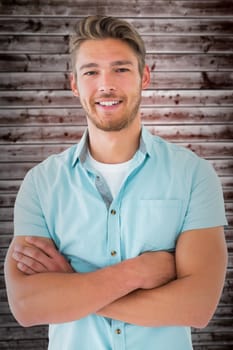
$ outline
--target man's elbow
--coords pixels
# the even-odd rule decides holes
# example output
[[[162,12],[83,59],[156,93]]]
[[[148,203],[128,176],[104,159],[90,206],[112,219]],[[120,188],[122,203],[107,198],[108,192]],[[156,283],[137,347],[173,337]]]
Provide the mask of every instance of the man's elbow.
[[[23,327],[29,327],[41,324],[35,318],[35,313],[34,315],[32,311],[27,305],[24,299],[20,300],[19,299],[16,301],[8,300],[9,302],[10,309],[14,317],[19,324]]]
[[[7,288],[8,290],[8,302],[11,312],[16,320],[21,326],[25,327],[29,327],[35,325],[36,325],[35,320],[33,320],[33,312],[32,307],[28,305],[27,300],[24,295],[20,295],[20,293],[16,293],[15,290],[17,289],[14,285],[13,291],[15,292],[9,291],[9,287]]]
[[[210,306],[208,307],[203,307],[198,310],[199,309],[195,310],[198,311],[194,314],[192,319],[190,323],[191,323],[190,326],[194,328],[202,329],[206,327],[207,327],[213,316],[215,311],[216,307],[212,307]]]

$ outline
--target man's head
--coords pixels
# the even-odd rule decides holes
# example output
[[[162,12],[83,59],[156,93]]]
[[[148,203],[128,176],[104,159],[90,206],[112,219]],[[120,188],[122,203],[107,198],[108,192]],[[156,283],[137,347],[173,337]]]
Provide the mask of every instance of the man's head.
[[[87,40],[97,40],[110,38],[114,39],[118,39],[128,44],[129,46],[134,52],[137,57],[140,76],[142,77],[145,64],[145,52],[146,54],[144,43],[142,39],[136,30],[126,21],[111,17],[101,16],[90,16],[80,20],[75,28],[75,33],[71,36],[70,43],[70,48],[72,68],[75,81],[76,79],[76,60],[78,51],[82,43]]]
[[[135,125],[139,123],[140,117],[139,109],[141,98],[141,91],[148,86],[150,79],[149,69],[145,62],[145,50],[143,42],[140,36],[127,22],[108,17],[98,17],[94,16],[83,19],[76,27],[76,33],[71,40],[71,53],[73,69],[71,76],[71,87],[74,95],[79,97],[81,105],[86,113],[89,130],[93,127],[106,131],[119,131],[127,127]]]

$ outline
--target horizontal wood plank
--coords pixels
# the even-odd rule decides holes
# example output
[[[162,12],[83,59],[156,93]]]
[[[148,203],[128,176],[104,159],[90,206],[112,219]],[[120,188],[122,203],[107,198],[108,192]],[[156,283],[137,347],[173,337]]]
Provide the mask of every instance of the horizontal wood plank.
[[[47,327],[36,327],[30,328],[32,327],[26,328],[18,326],[19,327],[16,326],[12,328],[10,327],[3,329],[0,328],[0,337],[1,341],[11,340],[15,340],[24,339],[31,340],[31,346],[33,343],[33,338],[38,339],[46,339],[47,337]],[[34,350],[34,346],[33,349]]]
[[[31,340],[19,340],[1,341],[0,339],[0,346],[1,350],[32,350],[32,346],[33,346],[33,350],[47,350],[48,346],[48,341],[45,339],[35,339]],[[224,350],[226,348],[222,349]]]
[[[138,17],[124,18],[133,25],[138,31],[142,35],[165,34],[182,35],[186,34],[215,36],[216,34],[227,35],[232,35],[233,18],[218,18],[214,17],[206,18],[173,18],[169,17],[165,18],[147,18],[147,19]],[[1,35],[19,34],[26,35],[31,34],[44,35],[42,34],[55,35],[68,35],[74,31],[75,24],[81,17],[74,18],[70,17],[66,18],[62,17],[52,17],[48,18],[44,17],[19,17],[15,18],[9,16],[0,18],[0,31]],[[16,30],[16,24],[17,26],[17,33]]]
[[[36,3],[26,0],[22,2],[16,2],[12,0],[2,0],[0,4],[0,11],[1,15],[22,16],[60,16],[64,17],[71,16],[85,16],[91,13],[97,13],[101,15],[111,15],[119,17],[124,17],[129,11],[129,5],[128,1],[120,0],[116,2],[100,0],[94,2],[90,1],[80,0],[78,6],[73,0],[48,0],[40,2],[40,6]],[[140,0],[140,2],[133,0],[130,3],[130,12],[131,16],[137,17],[192,17],[223,16],[227,17],[231,15],[233,5],[231,0],[224,0],[220,1],[216,0],[208,1],[195,0],[183,1],[174,0],[172,1],[154,0],[153,2],[145,0]]]
[[[207,349],[207,345],[197,345],[197,342],[193,347],[193,349],[196,350],[208,350],[206,349],[211,350],[232,350],[232,347],[233,343],[231,342],[227,344],[223,344],[223,340],[219,345],[213,345],[213,343],[209,343]]]
[[[209,349],[208,346],[214,342],[215,345],[227,344],[231,344],[232,347],[233,343],[233,336],[232,332],[228,331],[219,333],[209,333],[207,332],[203,333],[199,331],[198,333],[193,333],[192,336],[193,344],[204,345],[205,345],[207,349]]]
[[[17,179],[11,180],[8,179],[4,180],[0,180],[0,192],[10,193],[14,193],[14,192],[18,191],[20,185],[22,181],[22,179]]]

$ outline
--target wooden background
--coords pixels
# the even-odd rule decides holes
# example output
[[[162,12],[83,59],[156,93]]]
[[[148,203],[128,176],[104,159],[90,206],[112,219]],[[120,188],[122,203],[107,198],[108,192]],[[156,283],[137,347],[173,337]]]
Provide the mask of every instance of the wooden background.
[[[137,28],[144,38],[147,49],[147,62],[151,68],[152,78],[151,87],[143,93],[142,106],[142,114],[143,122],[152,132],[189,148],[211,161],[218,173],[222,181],[229,225],[225,232],[229,249],[229,266],[223,294],[218,308],[213,319],[207,328],[202,330],[193,330],[194,350],[218,350],[233,349],[233,182],[232,178],[233,156],[232,129],[233,119],[233,2],[229,0],[209,1],[169,1],[123,0],[113,1],[38,0],[26,1],[0,0],[0,349],[34,350],[47,348],[47,327],[21,328],[10,313],[4,284],[3,265],[5,254],[13,233],[13,205],[18,188],[27,170],[52,153],[59,152],[79,140],[86,125],[85,117],[76,98],[70,93],[68,77],[70,66],[68,51],[68,36],[76,19],[91,14],[113,15],[128,19]]]

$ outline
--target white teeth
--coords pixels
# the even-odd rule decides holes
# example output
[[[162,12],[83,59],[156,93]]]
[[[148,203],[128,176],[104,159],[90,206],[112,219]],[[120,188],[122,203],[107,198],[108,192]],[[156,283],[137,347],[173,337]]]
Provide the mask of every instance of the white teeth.
[[[119,103],[119,101],[103,101],[99,102],[100,105],[105,106],[110,106],[115,105]]]

